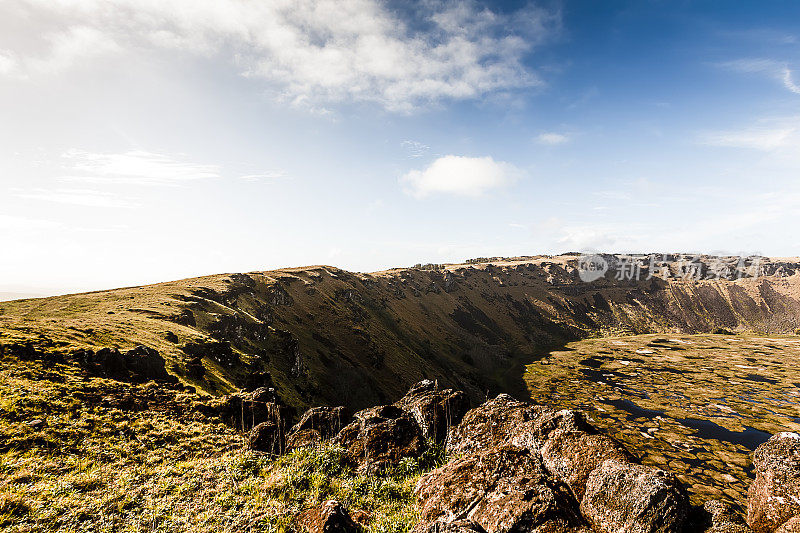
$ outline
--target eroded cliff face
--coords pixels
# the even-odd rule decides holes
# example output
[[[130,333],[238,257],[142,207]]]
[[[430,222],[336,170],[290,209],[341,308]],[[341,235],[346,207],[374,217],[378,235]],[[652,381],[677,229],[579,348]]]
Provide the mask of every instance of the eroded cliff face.
[[[670,332],[708,332],[720,329],[792,333],[800,324],[800,262],[789,260],[763,260],[759,277],[734,280],[666,280],[642,274],[639,280],[616,280],[612,274],[591,283],[580,281],[576,256],[532,257],[445,266],[435,269],[400,269],[370,274],[357,274],[326,266],[205,277],[142,287],[0,304],[0,343],[32,343],[38,347],[63,350],[145,346],[158,350],[167,361],[167,369],[183,381],[215,395],[238,388],[273,387],[288,404],[300,408],[315,404],[342,405],[356,409],[401,395],[412,383],[428,378],[464,391],[475,401],[503,391],[524,397],[523,366],[545,351],[573,340],[592,336]]]

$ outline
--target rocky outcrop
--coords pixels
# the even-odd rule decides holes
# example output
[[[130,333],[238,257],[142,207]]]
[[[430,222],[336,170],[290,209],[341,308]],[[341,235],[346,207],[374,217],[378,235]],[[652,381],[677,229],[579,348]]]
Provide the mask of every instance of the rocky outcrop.
[[[450,389],[440,390],[434,382],[424,381],[413,386],[405,396],[393,404],[358,411],[349,424],[341,427],[347,420],[344,407],[317,407],[308,410],[286,435],[287,414],[271,388],[231,395],[219,401],[218,411],[226,417],[244,410],[255,424],[248,436],[251,449],[275,455],[302,446],[316,445],[330,439],[345,450],[345,456],[360,474],[381,474],[405,457],[420,457],[433,441],[445,442],[451,461],[421,477],[414,491],[420,518],[414,533],[580,533],[797,533],[800,522],[800,435],[785,432],[772,438],[755,452],[756,479],[751,488],[747,524],[731,504],[710,500],[702,507],[691,508],[686,490],[672,473],[639,463],[619,442],[597,430],[581,412],[531,404],[502,394],[463,414],[466,399]],[[308,531],[355,531],[359,526],[338,502],[331,501],[302,514],[302,523]],[[440,424],[449,429],[445,440]]]
[[[286,449],[286,439],[283,427],[279,424],[272,421],[259,423],[251,429],[248,435],[248,446],[252,451],[276,455],[281,455]]]
[[[518,401],[506,394],[501,394],[466,413],[460,424],[451,430],[447,439],[447,453],[453,455],[473,452],[482,449],[500,445],[516,435],[520,428],[527,425],[551,410],[547,408]]]
[[[756,476],[749,492],[747,522],[755,533],[772,533],[795,516],[800,514],[800,434],[787,432],[775,435],[755,451],[753,460]]]
[[[590,473],[580,507],[582,513],[596,531],[604,533],[670,533],[682,531],[688,512],[688,499],[682,486],[672,474],[655,468],[609,459]]]
[[[594,471],[606,460],[613,459],[622,462],[631,462],[633,457],[617,442],[608,436],[600,434],[592,434],[582,431],[558,431],[545,441],[541,449],[541,456],[544,465],[551,474],[569,487],[577,501],[581,501],[584,496],[590,474]]]
[[[380,406],[360,411],[354,415],[354,421],[342,429],[333,441],[345,448],[348,456],[357,465],[360,472],[369,473],[376,473],[384,470],[404,457],[420,457],[426,446],[422,431],[410,414],[396,406]]]
[[[441,520],[467,519],[485,531],[496,532],[528,531],[532,532],[565,531],[582,526],[582,520],[571,503],[569,494],[549,477],[534,453],[526,449],[513,446],[501,446],[481,450],[455,460],[423,477],[415,489],[422,521],[431,524]]]
[[[259,388],[250,392],[240,392],[218,398],[211,401],[207,404],[209,414],[215,414],[227,424],[239,430],[246,431],[264,422],[271,422],[282,428],[284,437],[293,416],[293,409],[284,405],[273,388]]]
[[[307,533],[357,533],[361,530],[357,524],[352,520],[346,508],[339,502],[335,500],[328,500],[318,507],[313,508],[306,511],[302,514],[299,521],[301,525]]]
[[[316,445],[335,436],[348,422],[347,409],[341,405],[337,407],[313,407],[305,412],[298,423],[293,426],[287,435],[286,443],[287,451],[299,448]]]
[[[654,468],[639,465],[621,444],[595,429],[579,411],[559,410],[518,401],[507,395],[500,395],[467,413],[460,424],[451,430],[447,442],[447,449],[455,459],[421,479],[416,490],[422,521],[417,531],[435,531],[439,524],[465,519],[487,533],[527,531],[595,531],[599,533],[661,533],[682,531],[689,510],[688,499],[682,486],[671,474]]]
[[[102,348],[96,351],[90,350],[80,350],[74,353],[73,357],[85,368],[91,373],[119,380],[139,383],[152,380],[175,383],[179,380],[167,372],[165,361],[157,350],[143,346],[138,346],[122,353],[117,348]]]
[[[436,382],[429,380],[425,380],[414,385],[404,397],[394,404],[413,416],[421,430],[424,437],[442,443],[446,438],[451,427],[458,425],[469,408],[469,400],[464,392],[450,389],[439,389]]]

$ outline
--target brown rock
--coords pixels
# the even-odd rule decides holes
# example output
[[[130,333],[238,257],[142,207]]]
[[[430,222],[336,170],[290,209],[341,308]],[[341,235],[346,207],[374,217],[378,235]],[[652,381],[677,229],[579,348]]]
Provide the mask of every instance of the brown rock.
[[[369,513],[363,510],[356,509],[350,513],[352,520],[362,527],[368,526],[372,520],[372,515]]]
[[[474,523],[468,520],[456,520],[451,522],[442,521],[438,521],[430,523],[421,523],[414,529],[414,533],[485,533],[484,530]]]
[[[548,408],[518,401],[505,394],[500,394],[496,398],[487,401],[482,405],[467,412],[459,425],[451,429],[447,439],[447,450],[449,454],[468,453],[481,449],[495,447],[504,443],[523,427],[534,421],[545,414],[554,411]]]
[[[655,468],[610,459],[604,462],[590,473],[580,508],[584,516],[596,531],[603,533],[672,533],[681,531],[686,519],[688,510],[688,500],[684,489],[672,474]]]
[[[587,481],[591,472],[608,459],[615,459],[621,462],[632,462],[632,458],[620,444],[610,437],[600,434],[590,434],[583,431],[557,431],[550,434],[549,438],[545,441],[541,449],[541,454],[544,465],[551,475],[567,485],[571,490],[577,501],[581,501],[584,495]]]
[[[284,453],[285,449],[285,436],[280,426],[272,422],[262,422],[251,429],[248,435],[248,446],[251,450],[259,452],[277,455]]]
[[[376,473],[405,457],[419,457],[426,449],[420,428],[408,413],[395,406],[381,406],[360,411],[353,416],[355,420],[341,430],[333,441],[346,449],[348,455],[362,473]]]
[[[212,413],[217,415],[226,423],[237,429],[245,431],[250,429],[262,422],[271,422],[287,429],[293,415],[293,409],[285,406],[277,395],[274,389],[261,387],[251,392],[240,392],[214,399],[208,405],[208,410]]]
[[[436,522],[468,519],[475,525],[489,533],[564,531],[583,526],[574,501],[566,491],[550,481],[533,452],[527,449],[511,446],[504,446],[496,448],[484,449],[451,461],[446,465],[424,476],[415,489],[423,527],[434,528]]]
[[[167,372],[164,359],[157,350],[141,345],[122,353],[117,348],[102,348],[96,352],[89,350],[81,350],[75,354],[83,366],[93,373],[124,381],[141,382],[153,380],[177,383],[178,379]]]
[[[334,436],[346,425],[347,420],[346,407],[315,407],[306,411],[299,421],[287,434],[286,445],[289,451],[294,449],[316,445]]]
[[[800,433],[779,433],[757,448],[753,459],[756,475],[749,491],[747,522],[755,533],[772,533],[791,518],[800,514]]]
[[[443,442],[446,438],[450,428],[457,425],[462,419],[469,407],[469,400],[464,392],[447,389],[439,389],[435,381],[425,380],[414,385],[405,396],[394,405],[410,413],[420,427],[425,438],[439,442]]]
[[[746,524],[744,519],[732,504],[717,500],[712,500],[705,503],[703,507],[699,509],[698,515],[695,519],[695,523],[687,529],[693,531],[701,531],[705,533],[752,533],[752,531]]]
[[[286,444],[286,451],[289,452],[298,449],[318,446],[324,442],[324,440],[320,434],[320,432],[314,429],[305,429],[287,435]]]
[[[780,527],[776,531],[776,533],[800,533],[800,514],[790,519],[786,522]]]
[[[359,527],[351,518],[346,508],[339,502],[335,500],[328,500],[318,507],[307,510],[300,516],[299,523],[308,533],[356,533],[361,531]]]

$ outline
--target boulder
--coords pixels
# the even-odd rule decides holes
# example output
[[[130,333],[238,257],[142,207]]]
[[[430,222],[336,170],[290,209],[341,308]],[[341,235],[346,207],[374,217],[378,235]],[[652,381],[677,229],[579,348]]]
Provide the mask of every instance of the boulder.
[[[419,457],[426,449],[425,442],[420,429],[409,413],[395,406],[380,406],[360,411],[354,415],[354,421],[342,429],[333,441],[345,448],[350,459],[358,466],[358,470],[363,473],[377,473],[405,457]]]
[[[570,531],[582,527],[583,523],[578,513],[577,505],[566,490],[549,479],[533,451],[513,445],[483,449],[456,459],[421,478],[415,489],[421,520],[421,528],[434,528],[437,521],[469,520],[475,526],[489,533]]]
[[[734,507],[732,504],[717,500],[712,500],[705,503],[702,508],[699,508],[695,522],[691,527],[687,527],[687,530],[696,531],[701,531],[705,533],[752,533],[752,531],[746,524],[744,519]]]
[[[755,472],[755,479],[749,490],[747,522],[755,533],[772,533],[791,518],[800,514],[800,434],[787,432],[776,434],[755,450],[753,461]]]
[[[469,411],[465,414],[459,425],[452,428],[447,438],[447,450],[449,454],[469,453],[481,449],[495,447],[504,443],[510,438],[522,427],[553,410],[548,408],[518,401],[506,394],[501,394],[496,397]]]
[[[260,423],[251,429],[248,435],[248,447],[253,451],[277,455],[283,454],[285,447],[285,436],[280,425],[270,421]]]
[[[135,382],[142,382],[153,380],[175,383],[179,382],[177,378],[169,374],[166,369],[165,361],[157,350],[143,346],[138,346],[125,352],[121,352],[115,348],[103,348],[95,352],[91,350],[79,350],[72,355],[89,371],[95,374],[119,380]]]
[[[308,510],[301,514],[299,521],[300,524],[307,533],[356,533],[361,531],[359,527],[351,518],[346,508],[339,502],[335,500],[327,500],[319,506]]]
[[[289,450],[316,445],[336,435],[347,423],[347,412],[345,406],[337,407],[314,407],[307,410],[296,425],[291,428],[287,435],[287,450]]]
[[[544,465],[551,475],[569,487],[577,501],[581,501],[584,495],[587,481],[591,473],[606,460],[613,459],[623,462],[632,462],[632,457],[617,441],[608,436],[601,434],[592,434],[582,431],[557,431],[549,434],[541,448],[541,456]]]
[[[394,405],[410,413],[419,425],[424,437],[439,442],[444,442],[451,427],[456,426],[461,420],[469,408],[469,400],[464,392],[450,389],[439,389],[436,382],[429,380],[424,380],[414,385],[405,396]]]
[[[164,359],[157,350],[141,345],[125,352],[124,356],[125,365],[130,373],[140,377],[141,379],[177,382],[177,378],[169,374],[166,370]]]
[[[800,514],[790,519],[777,529],[775,533],[800,533]]]
[[[672,474],[655,468],[609,459],[604,462],[589,474],[580,508],[584,517],[598,533],[674,533],[682,530],[688,513],[688,499],[684,489]]]

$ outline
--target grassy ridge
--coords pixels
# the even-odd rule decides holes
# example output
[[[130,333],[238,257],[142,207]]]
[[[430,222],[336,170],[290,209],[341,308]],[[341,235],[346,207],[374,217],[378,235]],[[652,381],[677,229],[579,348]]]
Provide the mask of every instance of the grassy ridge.
[[[352,410],[383,403],[404,393],[409,385],[426,378],[467,392],[474,402],[503,390],[523,397],[527,393],[522,369],[544,351],[585,337],[666,332],[709,332],[721,327],[739,331],[793,332],[800,315],[800,277],[779,275],[776,262],[762,278],[731,281],[665,281],[661,280],[621,281],[610,278],[591,283],[580,283],[575,272],[575,256],[512,259],[465,265],[448,265],[437,270],[403,269],[371,274],[357,274],[326,266],[203,277],[153,285],[49,298],[0,303],[0,343],[31,342],[45,350],[114,347],[128,349],[140,344],[156,349],[166,358],[168,370],[184,382],[210,394],[222,394],[246,386],[273,386],[284,401],[300,410],[312,405],[346,404]]]

